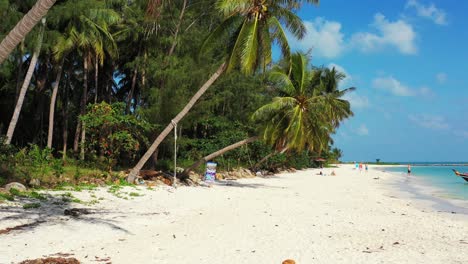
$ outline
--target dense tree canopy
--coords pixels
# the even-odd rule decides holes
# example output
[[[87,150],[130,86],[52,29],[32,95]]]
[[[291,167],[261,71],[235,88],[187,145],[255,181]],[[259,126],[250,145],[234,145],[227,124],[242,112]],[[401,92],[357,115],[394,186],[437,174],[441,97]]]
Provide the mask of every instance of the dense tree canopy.
[[[217,158],[221,167],[252,166],[279,146],[291,146],[290,152],[283,154],[298,157],[306,157],[302,165],[294,164],[294,159],[278,163],[276,159],[264,165],[297,166],[310,166],[312,157],[331,152],[331,136],[342,120],[352,115],[348,102],[342,99],[342,95],[349,90],[339,90],[338,83],[344,76],[334,69],[313,68],[304,55],[290,53],[285,30],[299,37],[305,35],[305,28],[296,13],[304,3],[315,3],[319,1],[283,1],[159,0],[58,0],[48,13],[41,48],[11,142],[13,148],[21,149],[33,144],[44,149],[47,145],[50,126],[52,154],[65,160],[79,158],[81,152],[83,161],[98,163],[106,153],[112,153],[112,161],[105,161],[108,167],[130,167],[136,163],[152,141],[185,105],[202,84],[226,61],[226,70],[177,125],[179,161],[181,167],[187,166],[200,158],[236,142],[257,135],[260,130],[267,134],[264,141],[257,141],[236,149]],[[0,135],[6,134],[28,68],[31,62],[41,27],[35,27],[0,66]],[[0,0],[0,14],[4,18],[0,27],[0,39],[4,37],[37,1]],[[158,147],[147,167],[171,168],[174,138],[171,134]],[[284,57],[277,67],[272,59],[271,48],[275,45],[279,46]],[[265,109],[285,110],[284,106],[292,108],[286,111],[289,120],[285,121],[280,114],[267,114]],[[251,116],[256,111],[272,122],[267,124],[251,120]],[[288,104],[286,98],[294,98],[298,105]],[[307,116],[299,114],[296,108],[305,109]],[[278,78],[282,79],[286,86],[280,86]],[[110,146],[120,146],[115,153]],[[335,155],[342,154],[337,150],[333,150]]]

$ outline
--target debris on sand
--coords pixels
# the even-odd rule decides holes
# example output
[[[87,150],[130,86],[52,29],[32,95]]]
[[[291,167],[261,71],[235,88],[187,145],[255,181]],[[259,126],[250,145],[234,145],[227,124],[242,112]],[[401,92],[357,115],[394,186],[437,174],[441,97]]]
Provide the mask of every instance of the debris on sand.
[[[77,259],[73,258],[60,258],[62,257],[56,258],[51,258],[53,257],[49,258],[36,259],[32,260],[26,260],[19,263],[22,264],[80,264],[80,263]]]

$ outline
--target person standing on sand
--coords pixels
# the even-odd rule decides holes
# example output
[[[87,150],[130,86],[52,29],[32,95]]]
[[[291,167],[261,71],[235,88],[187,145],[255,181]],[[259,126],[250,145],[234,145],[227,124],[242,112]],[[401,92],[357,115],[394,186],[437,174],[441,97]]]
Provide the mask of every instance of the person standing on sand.
[[[411,166],[409,163],[407,167],[408,176],[411,175]]]
[[[359,171],[361,174],[363,167],[363,166],[361,162],[359,164]]]
[[[357,171],[358,167],[358,162],[355,162],[355,168]]]
[[[366,162],[365,167],[366,174],[368,171],[368,164]]]

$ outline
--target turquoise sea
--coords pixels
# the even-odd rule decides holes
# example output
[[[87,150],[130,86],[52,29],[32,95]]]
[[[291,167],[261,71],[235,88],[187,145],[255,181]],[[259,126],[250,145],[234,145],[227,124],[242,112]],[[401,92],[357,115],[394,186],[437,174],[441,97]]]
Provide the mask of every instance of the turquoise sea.
[[[452,163],[455,165],[450,165],[450,163],[436,163],[440,165],[436,165],[429,163],[422,163],[418,165],[411,162],[412,166],[412,170],[411,177],[431,187],[438,189],[437,196],[444,198],[456,199],[468,201],[468,182],[457,176],[453,173],[452,169],[455,169],[461,172],[468,172],[468,166],[459,166],[465,163]],[[403,167],[399,167],[385,168],[385,171],[407,175],[407,166]],[[444,164],[443,166],[439,164]]]

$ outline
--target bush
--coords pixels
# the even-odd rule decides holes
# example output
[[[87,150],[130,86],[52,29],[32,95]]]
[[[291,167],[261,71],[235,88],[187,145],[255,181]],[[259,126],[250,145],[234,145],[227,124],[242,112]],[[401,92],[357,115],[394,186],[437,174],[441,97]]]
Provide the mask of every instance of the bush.
[[[57,177],[64,173],[64,169],[61,160],[55,158],[52,154],[52,149],[45,148],[41,149],[38,145],[31,144],[27,147],[19,150],[14,150],[14,148],[8,148],[0,147],[0,160],[2,163],[0,167],[0,172],[2,176],[0,176],[0,186],[7,182],[7,178],[13,178],[16,180],[26,182],[33,178],[38,179],[42,181],[46,178],[53,175]],[[4,145],[1,142],[0,145]]]
[[[89,138],[86,144],[87,153],[90,153],[94,160],[100,160],[106,164],[108,172],[115,166],[124,155],[126,158],[120,160],[122,162],[129,159],[133,159],[135,155],[140,149],[141,145],[145,145],[149,142],[143,133],[151,128],[150,124],[132,115],[125,114],[125,103],[115,103],[110,105],[105,102],[88,106],[88,111],[86,115],[79,117],[85,125]]]

